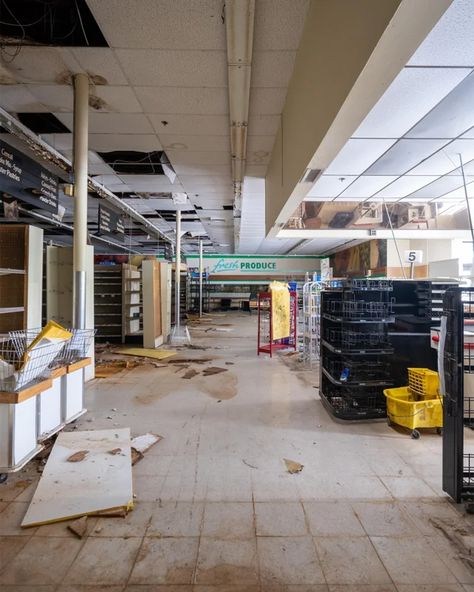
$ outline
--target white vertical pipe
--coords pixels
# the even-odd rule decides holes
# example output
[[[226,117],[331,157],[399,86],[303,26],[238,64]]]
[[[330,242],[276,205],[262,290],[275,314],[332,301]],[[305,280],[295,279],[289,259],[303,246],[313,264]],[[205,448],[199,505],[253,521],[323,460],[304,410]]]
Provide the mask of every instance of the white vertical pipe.
[[[181,260],[181,212],[178,208],[176,212],[176,244],[175,267],[175,334],[179,337],[180,323],[180,282]]]
[[[199,316],[202,317],[203,309],[203,242],[201,239],[199,242]]]
[[[89,80],[86,74],[81,73],[74,76],[74,113],[73,146],[74,192],[74,215],[73,248],[74,292],[74,327],[79,328],[85,328],[86,310],[86,257],[87,235],[87,206],[88,164],[88,119],[89,97]]]

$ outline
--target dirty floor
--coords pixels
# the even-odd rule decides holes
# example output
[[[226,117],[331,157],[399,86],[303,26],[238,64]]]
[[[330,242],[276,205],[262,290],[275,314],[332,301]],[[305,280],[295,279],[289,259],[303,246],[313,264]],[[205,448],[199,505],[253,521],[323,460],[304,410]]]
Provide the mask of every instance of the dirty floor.
[[[19,524],[39,478],[35,462],[0,486],[0,591],[10,592],[474,592],[474,573],[471,569],[472,518],[446,499],[441,489],[441,437],[427,432],[417,441],[383,423],[340,425],[329,417],[318,400],[316,372],[300,370],[295,357],[256,357],[256,317],[237,313],[215,316],[213,322],[190,327],[194,344],[207,349],[181,349],[177,359],[208,359],[201,364],[189,361],[143,365],[88,384],[87,395],[88,413],[77,422],[77,430],[130,426],[133,436],[150,431],[164,436],[133,469],[136,509],[125,518],[89,518],[87,536],[79,540],[61,523],[21,531]],[[284,458],[303,464],[302,472],[289,475]],[[203,369],[213,367],[227,370],[203,376]]]

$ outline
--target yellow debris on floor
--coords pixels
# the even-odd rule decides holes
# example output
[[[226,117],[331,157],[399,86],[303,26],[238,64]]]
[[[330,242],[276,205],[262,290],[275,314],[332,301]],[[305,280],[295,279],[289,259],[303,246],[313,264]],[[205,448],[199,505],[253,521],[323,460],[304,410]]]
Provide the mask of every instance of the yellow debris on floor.
[[[173,356],[177,354],[177,351],[173,350],[162,350],[147,348],[126,348],[115,351],[115,353],[126,355],[145,357],[156,359],[165,359]]]

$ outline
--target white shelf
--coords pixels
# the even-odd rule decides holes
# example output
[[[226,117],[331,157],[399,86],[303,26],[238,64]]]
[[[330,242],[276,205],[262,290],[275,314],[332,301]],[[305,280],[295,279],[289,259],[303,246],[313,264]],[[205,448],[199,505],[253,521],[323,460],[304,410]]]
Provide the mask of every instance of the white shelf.
[[[0,308],[0,314],[8,314],[12,313],[23,312],[24,311],[24,307],[4,307]]]
[[[6,275],[24,275],[26,270],[22,269],[1,268],[0,268],[0,274],[1,276]]]

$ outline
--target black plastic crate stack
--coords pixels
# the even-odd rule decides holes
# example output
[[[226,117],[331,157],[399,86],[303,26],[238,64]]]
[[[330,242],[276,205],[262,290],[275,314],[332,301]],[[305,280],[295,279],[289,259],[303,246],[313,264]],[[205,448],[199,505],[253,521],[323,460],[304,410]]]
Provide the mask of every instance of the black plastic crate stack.
[[[342,287],[326,290],[321,293],[321,358],[320,395],[323,403],[329,412],[337,418],[347,420],[375,419],[386,417],[386,405],[383,390],[392,385],[390,358],[393,351],[388,333],[390,324],[394,322],[393,309],[392,284],[388,279],[348,279]]]

